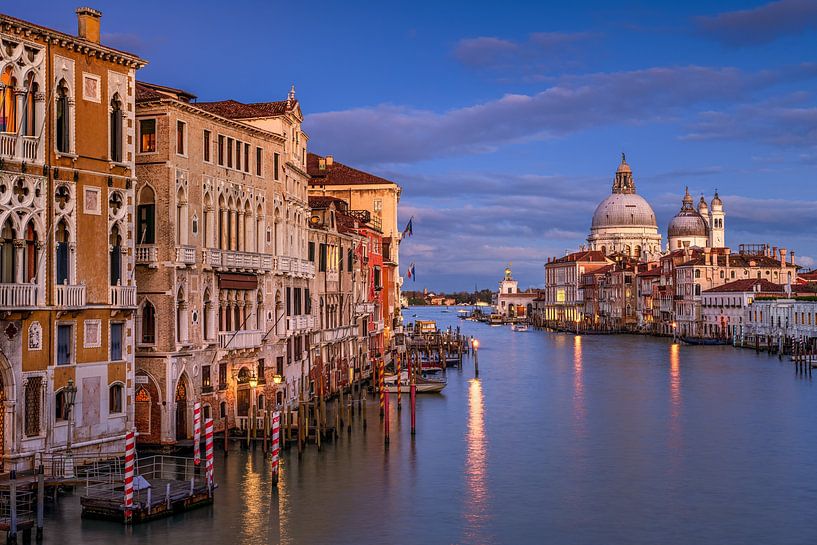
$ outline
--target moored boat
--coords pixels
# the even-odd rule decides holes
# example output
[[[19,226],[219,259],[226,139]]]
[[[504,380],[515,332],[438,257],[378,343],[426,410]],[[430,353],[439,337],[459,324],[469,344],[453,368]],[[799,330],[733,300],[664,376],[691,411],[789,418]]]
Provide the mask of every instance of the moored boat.
[[[729,341],[725,339],[710,338],[692,337],[680,337],[680,340],[686,344],[693,345],[725,345],[729,344]]]
[[[512,330],[518,332],[528,332],[529,330],[528,325],[523,323],[518,323],[520,324],[513,324],[512,326]]]
[[[443,378],[433,378],[416,377],[415,384],[417,393],[439,393],[444,389],[448,382]],[[384,379],[385,390],[389,393],[397,393],[397,388],[398,382],[397,375],[387,375]],[[400,375],[399,383],[401,392],[408,393],[411,386],[407,371],[403,371]]]

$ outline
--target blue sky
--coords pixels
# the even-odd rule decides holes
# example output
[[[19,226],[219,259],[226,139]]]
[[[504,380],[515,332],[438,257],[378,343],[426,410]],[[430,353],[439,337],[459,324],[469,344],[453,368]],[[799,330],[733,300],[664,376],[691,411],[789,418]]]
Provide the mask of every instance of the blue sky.
[[[401,224],[414,215],[415,235],[401,244],[401,262],[415,262],[419,281],[406,287],[452,290],[495,286],[509,260],[523,287],[543,284],[542,266],[548,256],[561,255],[584,242],[594,207],[608,192],[622,150],[634,170],[637,188],[653,205],[663,234],[688,185],[692,194],[720,192],[726,209],[727,245],[758,241],[795,249],[802,265],[815,266],[817,245],[812,229],[817,213],[817,0],[782,0],[775,2],[426,2],[217,2],[201,0],[193,8],[189,2],[97,2],[91,5],[103,11],[103,42],[140,54],[151,62],[138,76],[143,80],[186,88],[204,100],[231,98],[243,101],[282,99],[293,82],[305,113],[311,150],[396,180],[403,186]],[[76,1],[47,3],[16,3],[3,8],[8,14],[74,33]]]

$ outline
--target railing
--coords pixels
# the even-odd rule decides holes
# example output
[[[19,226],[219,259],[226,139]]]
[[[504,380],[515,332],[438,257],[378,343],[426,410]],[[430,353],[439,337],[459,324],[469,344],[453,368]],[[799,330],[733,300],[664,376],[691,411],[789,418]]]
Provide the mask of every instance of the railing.
[[[15,529],[33,527],[34,517],[33,507],[36,503],[33,491],[22,490],[22,483],[18,483],[15,492],[15,499],[13,509],[10,490],[6,490],[0,491],[0,526],[9,529],[12,522],[12,518],[14,518]],[[9,540],[9,543],[16,542]]]
[[[196,264],[196,252],[194,246],[180,246],[176,248],[176,260],[178,263],[189,264]]]
[[[339,279],[339,273],[336,271],[326,271],[327,281],[332,282],[337,282]]]
[[[241,331],[225,331],[219,332],[218,338],[219,342],[219,347],[222,349],[234,350],[251,349],[260,347],[263,334],[260,330],[245,330]]]
[[[157,246],[152,244],[140,244],[136,245],[135,260],[137,264],[147,264],[156,263],[158,260],[158,255]]]
[[[16,133],[0,133],[0,155],[12,158],[16,156],[16,151],[17,137]]]
[[[374,312],[375,307],[374,303],[358,303],[356,306],[356,314],[370,314]]]
[[[36,161],[39,141],[39,137],[35,136],[23,136],[22,143],[23,143],[22,150],[23,151],[22,158],[29,161]]]
[[[314,327],[314,317],[309,315],[303,316],[296,316],[287,318],[287,327],[288,333],[298,331],[302,331],[310,329]]]
[[[214,249],[205,249],[205,263],[213,267],[223,269],[254,270],[273,271],[273,257],[265,254]]]
[[[322,342],[328,342],[336,341],[357,335],[356,326],[346,326],[333,329],[324,330],[321,332]]]
[[[0,308],[10,308],[33,307],[37,305],[37,292],[38,286],[35,284],[0,284]]]
[[[114,307],[136,307],[136,286],[110,286],[109,295],[110,305]]]
[[[56,305],[59,307],[66,307],[75,308],[84,307],[86,303],[86,285],[56,285]]]
[[[298,276],[314,277],[315,272],[315,268],[314,264],[308,260],[290,257],[277,257],[276,271],[280,273],[286,273]]]

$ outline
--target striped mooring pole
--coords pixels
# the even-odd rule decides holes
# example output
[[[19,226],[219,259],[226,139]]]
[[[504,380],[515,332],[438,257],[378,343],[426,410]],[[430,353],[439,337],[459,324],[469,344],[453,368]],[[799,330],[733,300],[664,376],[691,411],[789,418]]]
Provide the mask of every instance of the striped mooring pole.
[[[378,362],[378,379],[379,401],[380,405],[379,406],[380,416],[383,417],[384,413],[385,394],[384,379],[385,366],[383,360]]]
[[[276,411],[273,413],[272,420],[271,432],[272,437],[271,441],[272,481],[273,486],[276,487],[278,483],[279,477],[280,438],[281,420],[281,415],[280,411]]]
[[[136,454],[135,450],[135,434],[133,430],[127,432],[125,440],[125,471],[124,484],[125,506],[125,522],[129,523],[132,515],[133,499],[133,484]]]
[[[212,494],[214,478],[214,463],[213,454],[214,448],[213,419],[208,417],[205,421],[205,469],[208,491]]]
[[[201,440],[201,405],[199,401],[194,404],[193,419],[194,436],[193,441],[194,465],[199,467],[201,460],[200,444]]]

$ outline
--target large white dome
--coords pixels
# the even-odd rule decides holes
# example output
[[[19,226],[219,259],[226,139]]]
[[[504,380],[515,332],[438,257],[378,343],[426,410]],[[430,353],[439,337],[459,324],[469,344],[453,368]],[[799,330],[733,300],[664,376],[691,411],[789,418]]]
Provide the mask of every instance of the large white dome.
[[[653,209],[645,199],[636,193],[613,193],[603,200],[595,210],[592,220],[591,229],[625,226],[630,227],[651,227],[658,228]]]

